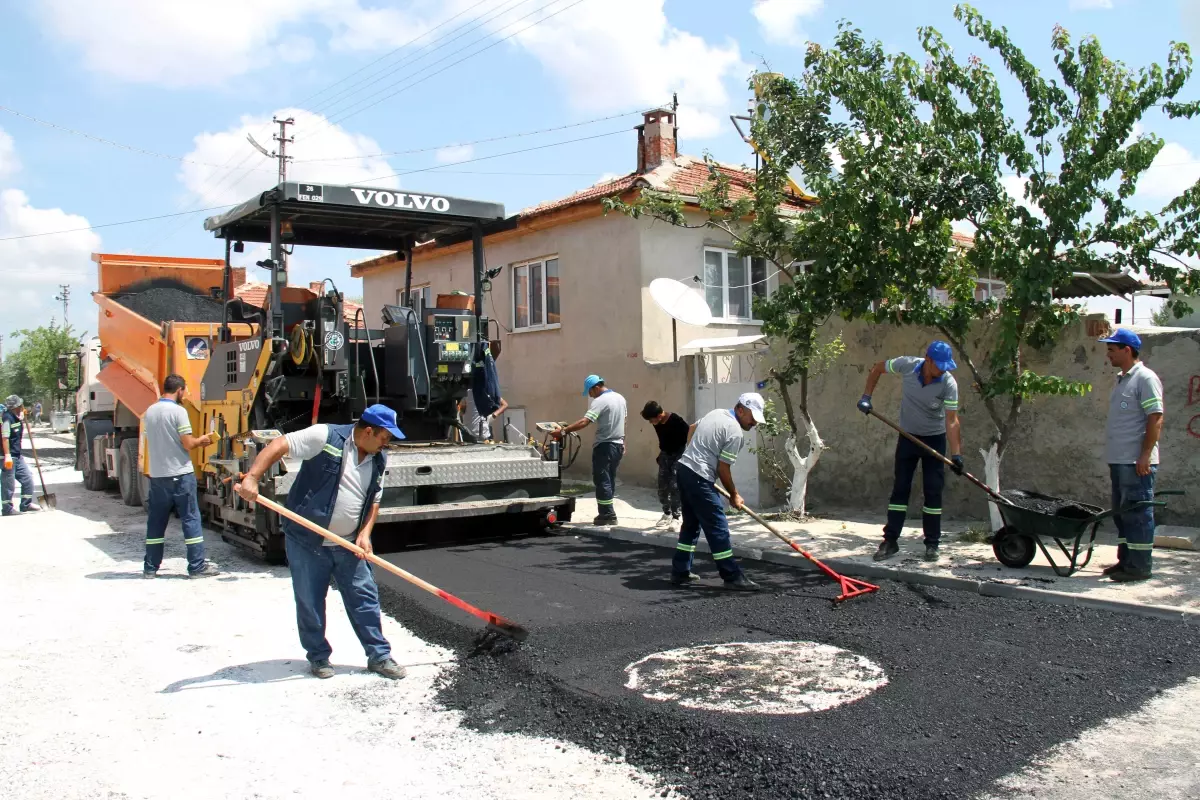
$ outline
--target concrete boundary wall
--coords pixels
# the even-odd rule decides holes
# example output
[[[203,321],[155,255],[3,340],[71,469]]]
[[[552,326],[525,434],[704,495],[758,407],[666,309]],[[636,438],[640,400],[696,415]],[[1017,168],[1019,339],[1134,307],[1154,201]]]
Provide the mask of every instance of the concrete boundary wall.
[[[1032,489],[1108,507],[1110,491],[1104,453],[1107,401],[1117,375],[1105,358],[1105,346],[1096,341],[1099,326],[1094,318],[1069,329],[1053,349],[1027,353],[1027,366],[1038,372],[1091,383],[1094,389],[1085,397],[1040,397],[1025,403],[1001,467],[1002,487]],[[808,482],[810,510],[857,508],[885,515],[892,479],[896,434],[877,420],[867,418],[855,409],[868,371],[875,362],[900,355],[921,355],[927,343],[939,336],[933,331],[919,328],[856,323],[829,327],[828,336],[841,333],[847,350],[829,370],[811,381],[809,407],[828,448]],[[1186,489],[1184,498],[1172,498],[1159,517],[1164,524],[1200,525],[1200,329],[1137,329],[1143,340],[1142,360],[1163,379],[1165,410],[1158,488]],[[966,469],[982,478],[983,460],[980,451],[991,433],[991,421],[961,356],[958,371]],[[986,519],[986,494],[963,480],[948,475],[943,504],[947,516]],[[899,415],[900,379],[884,375],[873,397],[877,409],[894,420]],[[918,475],[910,508],[921,509]],[[972,340],[982,346],[989,330],[982,325]]]

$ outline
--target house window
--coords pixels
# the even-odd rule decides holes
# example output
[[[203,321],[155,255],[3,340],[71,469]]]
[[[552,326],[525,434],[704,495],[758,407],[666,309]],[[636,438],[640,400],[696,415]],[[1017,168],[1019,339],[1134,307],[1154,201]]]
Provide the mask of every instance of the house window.
[[[739,257],[734,251],[714,248],[704,248],[704,276],[705,298],[714,318],[743,321],[754,321],[752,304],[755,299],[766,299],[770,294],[770,275],[767,262],[760,258]]]
[[[994,299],[998,301],[1003,299],[1006,295],[1006,286],[1003,281],[980,278],[976,278],[975,299],[980,302]]]
[[[403,306],[409,306],[416,312],[418,320],[421,320],[423,325],[425,311],[432,306],[432,299],[431,288],[428,284],[427,286],[413,287],[411,291],[413,303],[411,306],[405,293],[403,289],[397,290],[397,304]]]
[[[512,266],[513,298],[513,330],[533,330],[559,327],[561,323],[559,262],[558,258],[549,258]]]

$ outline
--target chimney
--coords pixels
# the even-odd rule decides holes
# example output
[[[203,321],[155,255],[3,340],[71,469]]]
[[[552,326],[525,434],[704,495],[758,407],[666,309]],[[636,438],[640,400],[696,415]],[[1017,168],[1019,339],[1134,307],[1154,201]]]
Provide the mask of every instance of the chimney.
[[[309,288],[311,292],[319,296],[323,295],[323,281],[316,282],[309,282]]]
[[[657,109],[644,113],[644,124],[638,126],[638,158],[637,173],[643,174],[675,159],[677,155],[675,116],[674,112],[668,109]]]

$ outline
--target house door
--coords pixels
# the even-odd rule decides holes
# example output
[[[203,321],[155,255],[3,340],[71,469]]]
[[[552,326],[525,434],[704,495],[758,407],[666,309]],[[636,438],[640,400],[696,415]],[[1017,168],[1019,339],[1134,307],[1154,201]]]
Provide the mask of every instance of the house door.
[[[732,409],[741,393],[756,391],[754,372],[757,355],[740,353],[716,354],[697,353],[695,357],[696,366],[694,391],[695,409],[697,420],[716,408]],[[749,448],[758,446],[758,435],[752,431],[745,435],[742,450],[732,468],[732,475],[739,491],[748,506],[755,507],[759,505],[759,481],[757,457]]]

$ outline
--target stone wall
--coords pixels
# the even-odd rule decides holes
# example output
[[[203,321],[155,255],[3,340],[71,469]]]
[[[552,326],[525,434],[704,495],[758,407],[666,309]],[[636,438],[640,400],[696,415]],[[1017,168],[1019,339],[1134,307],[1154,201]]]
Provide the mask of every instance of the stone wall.
[[[1107,468],[1103,460],[1107,401],[1117,373],[1105,359],[1105,346],[1096,341],[1096,321],[1070,329],[1050,352],[1029,354],[1028,366],[1037,371],[1091,383],[1094,389],[1085,397],[1041,397],[1024,404],[1001,468],[1001,487],[1033,489],[1047,494],[1070,497],[1105,507],[1110,506]],[[877,420],[866,418],[855,408],[868,372],[875,362],[900,355],[920,355],[937,333],[917,328],[854,324],[841,328],[846,350],[830,370],[812,381],[809,407],[828,448],[809,480],[809,501],[811,510],[855,508],[884,517],[891,484],[896,434]],[[1172,499],[1160,518],[1164,523],[1200,525],[1200,330],[1137,329],[1144,342],[1142,358],[1163,380],[1166,410],[1157,487],[1188,490],[1186,497]],[[982,478],[984,466],[980,448],[985,446],[992,426],[962,358],[958,358],[964,454],[968,471]],[[948,517],[987,519],[986,495],[963,479],[948,475],[943,504]],[[873,396],[876,409],[893,420],[898,417],[900,380],[885,374]],[[919,475],[910,506],[919,509]],[[977,341],[988,335],[982,327]]]

